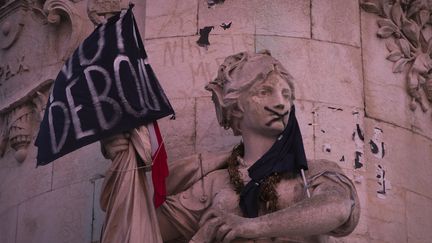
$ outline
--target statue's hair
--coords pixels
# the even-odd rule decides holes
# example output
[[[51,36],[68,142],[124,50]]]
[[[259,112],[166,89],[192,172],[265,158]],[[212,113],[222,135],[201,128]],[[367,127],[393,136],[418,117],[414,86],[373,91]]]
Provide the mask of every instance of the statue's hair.
[[[212,98],[215,105],[216,113],[219,124],[226,129],[232,128],[234,135],[240,135],[241,133],[238,126],[238,122],[241,118],[242,109],[238,104],[238,100],[241,94],[251,88],[255,83],[265,81],[270,74],[275,73],[285,80],[286,80],[292,92],[292,100],[294,100],[294,91],[293,78],[277,59],[271,56],[269,50],[265,50],[258,53],[245,52],[241,52],[227,57],[219,67],[217,77],[206,85],[206,89],[212,92]],[[237,110],[241,112],[235,112]]]

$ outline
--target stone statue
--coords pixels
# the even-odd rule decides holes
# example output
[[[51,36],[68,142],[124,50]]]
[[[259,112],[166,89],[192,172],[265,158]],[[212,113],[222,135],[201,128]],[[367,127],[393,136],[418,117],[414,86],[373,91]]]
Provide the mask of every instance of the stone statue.
[[[167,182],[168,197],[165,203],[156,210],[162,237],[165,242],[256,242],[328,242],[328,236],[345,236],[352,232],[358,223],[360,209],[358,197],[354,186],[335,163],[323,160],[306,161],[300,130],[295,116],[293,79],[279,61],[272,57],[267,50],[260,53],[243,52],[227,57],[219,69],[217,78],[205,87],[212,92],[218,120],[223,127],[232,129],[234,134],[242,136],[242,142],[229,152],[198,154],[170,163],[170,175]],[[113,155],[120,150],[115,144],[125,144],[117,139],[117,143],[105,143],[105,149]]]

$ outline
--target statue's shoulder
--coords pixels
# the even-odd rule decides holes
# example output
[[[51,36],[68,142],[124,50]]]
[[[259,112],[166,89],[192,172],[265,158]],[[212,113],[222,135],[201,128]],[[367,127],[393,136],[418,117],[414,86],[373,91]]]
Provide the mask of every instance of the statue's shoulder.
[[[314,160],[308,160],[308,170],[306,171],[306,175],[311,176],[312,176],[326,172],[335,172],[340,174],[344,174],[342,170],[338,164],[336,162],[324,159],[316,159]]]

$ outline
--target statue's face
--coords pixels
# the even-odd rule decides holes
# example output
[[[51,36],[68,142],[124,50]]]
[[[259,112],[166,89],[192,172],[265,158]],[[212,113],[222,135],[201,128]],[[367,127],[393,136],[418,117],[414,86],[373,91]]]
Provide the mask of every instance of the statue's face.
[[[283,131],[287,124],[290,110],[292,105],[292,92],[286,80],[284,79],[276,73],[271,73],[266,80],[254,84],[250,89],[240,96],[239,101],[240,104],[243,108],[243,117],[240,123],[240,128],[243,134],[248,131],[253,131],[268,136],[277,136]]]

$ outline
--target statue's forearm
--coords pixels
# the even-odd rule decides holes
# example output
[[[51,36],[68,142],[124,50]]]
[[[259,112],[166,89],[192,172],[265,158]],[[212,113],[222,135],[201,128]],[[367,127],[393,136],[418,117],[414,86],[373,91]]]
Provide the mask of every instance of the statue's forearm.
[[[252,219],[250,224],[247,224],[244,235],[254,235],[250,238],[271,237],[277,237],[302,236],[315,235],[327,233],[335,229],[344,223],[349,218],[351,210],[352,202],[349,198],[345,197],[337,192],[332,193],[316,195],[311,198],[306,199],[292,206],[267,215]]]

